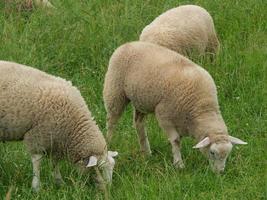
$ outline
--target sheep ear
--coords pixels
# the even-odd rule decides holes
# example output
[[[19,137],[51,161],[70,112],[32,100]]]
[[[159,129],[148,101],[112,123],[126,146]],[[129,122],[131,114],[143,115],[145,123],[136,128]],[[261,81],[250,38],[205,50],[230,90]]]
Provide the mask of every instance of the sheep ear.
[[[204,139],[194,146],[192,147],[195,148],[202,148],[208,146],[210,144],[210,140],[209,137],[205,137]]]
[[[118,153],[117,151],[108,151],[108,156],[115,157],[119,154]]]
[[[97,158],[94,156],[90,156],[88,163],[86,167],[92,167],[97,165]]]
[[[246,142],[245,142],[239,139],[232,136],[229,136],[229,138],[232,144],[243,144],[244,145],[248,143]]]

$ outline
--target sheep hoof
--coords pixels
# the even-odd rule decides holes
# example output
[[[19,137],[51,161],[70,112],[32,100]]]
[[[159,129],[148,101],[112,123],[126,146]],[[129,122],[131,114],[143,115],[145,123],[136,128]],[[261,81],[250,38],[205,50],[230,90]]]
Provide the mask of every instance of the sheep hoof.
[[[39,193],[40,187],[40,181],[39,180],[35,175],[32,181],[32,187],[33,191],[37,193],[38,191]]]
[[[141,150],[141,154],[144,156],[151,156],[152,155],[152,151],[150,149],[148,150]]]
[[[65,183],[63,179],[55,179],[55,182],[56,186],[61,187],[59,186],[65,185]]]
[[[174,164],[175,168],[180,169],[186,168],[185,167],[185,166],[182,160],[180,161],[178,161],[174,162]]]
[[[40,190],[40,186],[36,186],[38,187],[32,187],[33,191],[36,193],[38,193]]]

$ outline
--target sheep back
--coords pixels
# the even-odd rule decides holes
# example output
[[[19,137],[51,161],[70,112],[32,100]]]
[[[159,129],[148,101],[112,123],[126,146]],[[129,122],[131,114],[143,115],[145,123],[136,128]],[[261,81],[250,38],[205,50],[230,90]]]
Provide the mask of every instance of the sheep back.
[[[0,140],[5,141],[20,140],[24,140],[30,153],[37,153],[44,152],[51,153],[59,158],[63,155],[68,154],[73,161],[77,161],[88,156],[102,154],[106,148],[106,144],[103,136],[96,124],[92,119],[91,114],[86,104],[79,91],[76,87],[72,86],[71,82],[48,74],[37,69],[11,62],[0,61]]]
[[[185,57],[171,50],[151,43],[143,42],[132,42],[121,46],[115,51],[110,60],[108,70],[106,74],[104,88],[104,101],[108,112],[116,112],[117,94],[122,94],[133,104],[136,109],[143,113],[160,112],[164,112],[171,117],[170,121],[177,122],[177,126],[183,126],[184,120],[195,117],[200,114],[209,110],[213,110],[219,112],[216,87],[212,78],[206,70],[191,61]]]
[[[150,24],[145,27],[142,32],[140,36],[140,41],[144,41],[154,43],[168,48],[184,55],[187,55],[191,53],[203,54],[206,52],[217,53],[219,46],[219,41],[218,41],[214,25],[213,20],[209,13],[203,8],[198,6],[192,5],[185,5],[175,8],[171,9],[165,12],[159,16]]]

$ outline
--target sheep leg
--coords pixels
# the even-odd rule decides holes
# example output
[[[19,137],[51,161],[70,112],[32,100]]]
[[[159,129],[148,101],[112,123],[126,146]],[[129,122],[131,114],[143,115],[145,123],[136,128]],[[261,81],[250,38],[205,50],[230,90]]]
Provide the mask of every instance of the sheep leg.
[[[135,109],[134,112],[134,123],[139,139],[140,146],[141,152],[147,155],[151,155],[151,151],[149,142],[148,137],[145,130],[144,121],[145,114],[141,113]]]
[[[180,147],[180,137],[176,130],[173,128],[163,128],[167,134],[168,135],[168,139],[172,146],[173,159],[173,163],[175,167],[179,168],[183,168],[185,167],[181,156]]]
[[[40,154],[34,154],[31,156],[33,168],[33,174],[32,187],[34,191],[38,192],[40,188],[40,166],[42,158],[42,155]]]
[[[180,147],[180,137],[175,128],[167,127],[162,126],[162,128],[166,133],[168,137],[168,139],[172,147],[173,159],[173,163],[175,167],[179,168],[183,168],[185,167],[181,156]]]
[[[117,123],[120,117],[120,114],[119,116],[117,115],[109,115],[108,113],[107,118],[107,139],[106,137],[107,143],[110,143],[112,138],[115,127],[115,126]]]
[[[107,114],[107,143],[110,143],[115,127],[125,108],[129,102],[129,100],[123,95],[117,95],[117,98],[112,99],[110,100],[106,100],[108,99],[104,98],[106,106]]]
[[[53,176],[55,180],[56,185],[59,186],[64,184],[64,180],[62,178],[59,167],[58,163],[55,161],[53,161]]]
[[[180,147],[180,137],[175,127],[172,122],[170,122],[168,115],[168,111],[166,114],[166,110],[163,108],[165,107],[160,105],[156,108],[156,112],[155,113],[160,126],[165,132],[172,147],[173,161],[174,166],[178,168],[184,168],[184,164],[181,156]]]

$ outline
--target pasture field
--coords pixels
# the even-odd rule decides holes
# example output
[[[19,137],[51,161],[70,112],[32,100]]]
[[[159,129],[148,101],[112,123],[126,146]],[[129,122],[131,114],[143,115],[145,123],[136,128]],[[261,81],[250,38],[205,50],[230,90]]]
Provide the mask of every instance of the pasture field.
[[[192,149],[195,142],[192,138],[185,138],[182,143],[182,155],[185,162],[186,168],[182,170],[173,169],[171,149],[166,137],[158,125],[153,115],[149,116],[147,120],[147,129],[153,153],[151,157],[145,158],[140,155],[137,137],[132,124],[132,107],[128,106],[118,125],[110,149],[119,151],[111,192],[111,199],[117,200],[124,199],[142,200],[147,199],[220,200],[262,200],[267,199],[267,118],[266,114],[267,90],[267,0],[180,0],[51,0],[57,9],[49,12],[36,9],[27,12],[12,10],[5,10],[4,1],[0,0],[0,60],[9,60],[35,67],[52,74],[71,80],[80,90],[102,131],[106,134],[105,119],[105,111],[102,98],[103,82],[109,59],[115,49],[125,42],[137,40],[142,29],[163,11],[184,4],[197,4],[207,9],[213,17],[221,45],[221,50],[214,63],[202,58],[194,58],[194,61],[209,71],[217,84],[220,107],[230,134],[246,141],[248,145],[235,147],[228,160],[224,174],[220,176],[213,174],[208,166],[208,162],[199,151]],[[32,170],[30,158],[21,142],[0,143],[0,199],[4,199],[7,192],[11,187],[11,199],[27,200],[32,199],[103,199],[96,186],[90,177],[80,174],[76,168],[64,161],[60,165],[62,174],[66,183],[63,187],[57,188],[50,172],[52,167],[49,159],[44,160],[41,170],[42,190],[37,194],[31,190]]]

